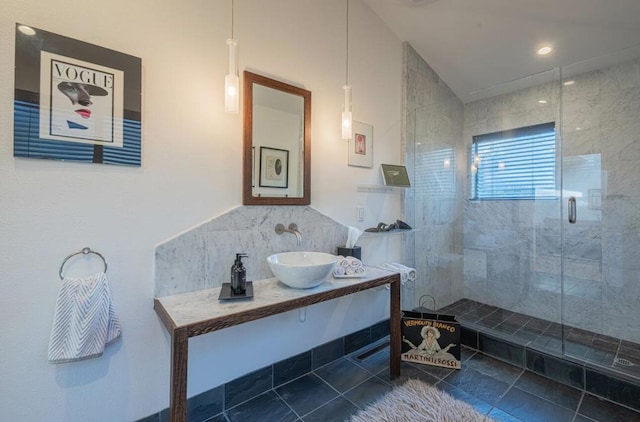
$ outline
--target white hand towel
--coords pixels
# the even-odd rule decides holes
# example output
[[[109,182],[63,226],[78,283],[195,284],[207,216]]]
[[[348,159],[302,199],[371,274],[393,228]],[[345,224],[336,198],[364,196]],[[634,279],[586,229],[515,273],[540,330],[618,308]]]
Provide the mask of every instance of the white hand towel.
[[[399,273],[401,278],[401,284],[404,285],[408,279],[408,272],[404,271],[389,263],[384,263],[377,266],[380,268],[385,269],[387,269],[386,270]]]
[[[362,267],[363,264],[362,263],[359,259],[351,256],[349,256],[345,258],[350,266],[355,268],[360,267]]]
[[[99,273],[85,278],[64,278],[57,298],[53,326],[49,343],[48,358],[51,363],[60,363],[102,356],[105,346],[118,338],[121,334],[121,327],[114,308],[106,274]]]
[[[408,281],[414,281],[417,277],[417,273],[415,269],[402,264],[393,262],[394,263],[383,263],[377,267],[385,269],[392,271],[400,273],[401,279],[401,284],[405,284]]]
[[[391,263],[391,265],[402,271],[406,272],[408,280],[411,281],[415,280],[417,276],[417,273],[415,269],[404,265],[399,263]]]
[[[340,256],[336,266],[334,268],[333,272],[334,276],[338,277],[342,277],[347,276],[351,277],[355,276],[360,277],[365,276],[366,272],[364,267],[362,263],[359,259],[350,256],[346,257]]]

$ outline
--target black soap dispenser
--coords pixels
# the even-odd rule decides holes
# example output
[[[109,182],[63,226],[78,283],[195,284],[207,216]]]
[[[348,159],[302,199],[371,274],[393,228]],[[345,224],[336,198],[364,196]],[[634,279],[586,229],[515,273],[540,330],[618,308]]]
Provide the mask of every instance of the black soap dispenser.
[[[231,268],[231,275],[230,282],[231,286],[232,294],[237,295],[244,295],[246,292],[246,271],[241,260],[243,257],[247,257],[248,255],[244,253],[237,253],[235,261]]]

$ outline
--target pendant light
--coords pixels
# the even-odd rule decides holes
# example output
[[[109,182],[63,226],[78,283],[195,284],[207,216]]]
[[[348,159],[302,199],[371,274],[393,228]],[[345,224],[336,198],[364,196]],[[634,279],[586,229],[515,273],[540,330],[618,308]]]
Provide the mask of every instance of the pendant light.
[[[231,38],[227,39],[226,43],[229,47],[229,69],[228,73],[225,77],[225,111],[229,113],[238,113],[239,109],[239,78],[238,73],[237,50],[238,43],[234,38],[234,1],[232,0],[231,3]]]
[[[348,140],[352,138],[352,115],[351,92],[351,88],[349,84],[349,7],[349,0],[347,0],[346,5],[346,82],[343,87],[344,93],[344,98],[342,116],[342,140]]]

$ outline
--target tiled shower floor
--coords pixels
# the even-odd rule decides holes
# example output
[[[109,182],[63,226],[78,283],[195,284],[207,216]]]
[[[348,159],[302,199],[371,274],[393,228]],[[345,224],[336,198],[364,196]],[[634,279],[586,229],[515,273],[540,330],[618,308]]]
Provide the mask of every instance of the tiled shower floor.
[[[442,309],[441,311],[454,314],[460,322],[516,341],[520,344],[558,356],[562,356],[564,339],[564,356],[583,362],[602,369],[620,374],[640,383],[640,344],[630,342],[580,329],[564,326],[559,324],[466,299],[462,299]]]

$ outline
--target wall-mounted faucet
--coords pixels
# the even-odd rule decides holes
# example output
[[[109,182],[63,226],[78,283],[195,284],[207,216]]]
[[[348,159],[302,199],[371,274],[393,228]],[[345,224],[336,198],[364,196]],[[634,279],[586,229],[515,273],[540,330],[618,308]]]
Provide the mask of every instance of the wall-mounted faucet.
[[[291,223],[287,228],[282,224],[278,223],[275,228],[275,232],[280,235],[286,232],[286,233],[290,233],[296,236],[297,240],[297,245],[301,247],[302,240],[302,236],[300,232],[298,231],[298,227],[295,223]]]

